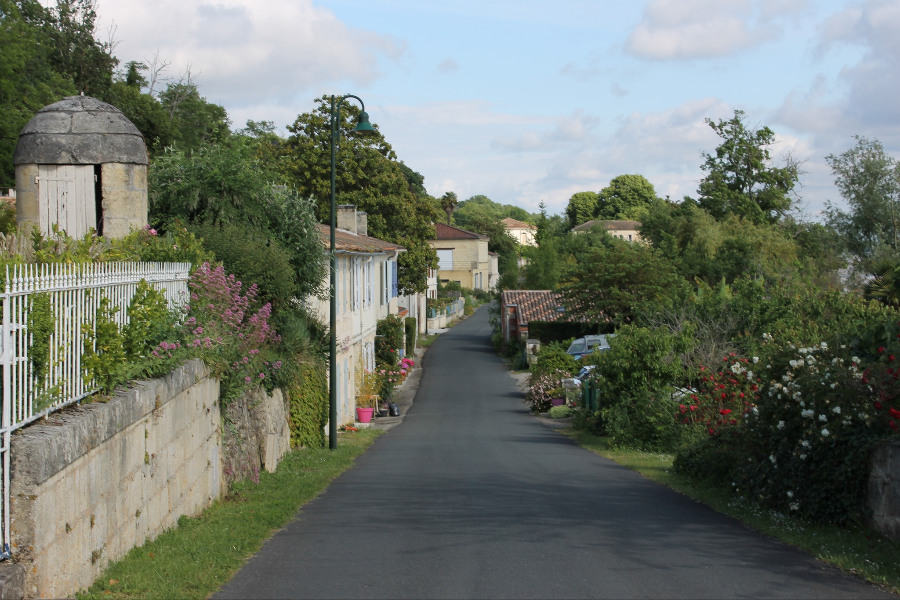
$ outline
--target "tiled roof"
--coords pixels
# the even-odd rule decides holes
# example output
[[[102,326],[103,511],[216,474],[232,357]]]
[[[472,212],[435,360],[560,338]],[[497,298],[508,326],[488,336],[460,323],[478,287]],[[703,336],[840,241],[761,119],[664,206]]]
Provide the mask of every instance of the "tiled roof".
[[[591,230],[596,225],[602,225],[608,230],[614,231],[627,230],[637,230],[641,225],[641,223],[637,221],[627,220],[591,220],[575,227],[571,230],[579,232]]]
[[[521,228],[535,230],[538,228],[531,224],[525,222],[510,218],[505,218],[500,222],[508,229],[515,229],[513,228],[523,229]]]
[[[453,226],[442,223],[435,223],[436,239],[440,240],[463,239],[489,239],[488,237]]]
[[[559,320],[567,321],[565,311],[559,309],[563,308],[560,294],[550,291],[518,290],[510,290],[502,292],[502,302],[504,306],[516,305],[518,322],[523,325],[533,321],[540,321],[551,322]]]
[[[369,236],[354,234],[348,231],[341,229],[336,229],[335,242],[336,250],[349,252],[372,253],[381,253],[391,251],[405,251],[406,249],[400,245]],[[330,246],[330,227],[322,224],[318,224],[318,229],[321,241],[327,250]]]

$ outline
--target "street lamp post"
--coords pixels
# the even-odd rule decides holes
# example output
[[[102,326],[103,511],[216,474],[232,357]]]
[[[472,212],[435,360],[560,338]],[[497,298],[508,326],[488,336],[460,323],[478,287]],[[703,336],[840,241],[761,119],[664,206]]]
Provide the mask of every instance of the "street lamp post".
[[[336,211],[336,151],[340,136],[340,109],[346,99],[353,98],[360,102],[361,110],[357,124],[352,131],[357,132],[370,132],[375,131],[368,118],[362,98],[349,94],[338,98],[331,96],[331,136],[330,143],[331,147],[330,230],[330,353],[329,376],[329,448],[333,450],[337,448],[337,353],[336,342],[337,338],[336,327],[336,255],[335,249]]]

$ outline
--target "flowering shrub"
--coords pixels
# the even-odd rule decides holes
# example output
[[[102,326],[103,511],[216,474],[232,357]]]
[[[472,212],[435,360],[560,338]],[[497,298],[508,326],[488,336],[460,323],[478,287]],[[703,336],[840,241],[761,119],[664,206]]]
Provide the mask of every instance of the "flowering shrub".
[[[792,344],[780,345],[766,334],[765,383],[759,385],[755,406],[746,411],[743,426],[726,436],[716,436],[710,443],[681,454],[676,460],[676,470],[699,476],[709,469],[714,457],[731,461],[726,468],[719,464],[720,474],[737,493],[749,497],[770,508],[795,513],[812,520],[830,522],[861,519],[864,514],[870,454],[874,446],[893,433],[900,421],[897,399],[900,392],[896,355],[890,348],[880,347],[871,351],[876,360],[865,364],[854,352],[852,345],[834,341],[798,348]]]
[[[376,358],[376,362],[386,368],[394,369],[397,365],[399,360],[399,349],[403,348],[404,324],[402,319],[396,315],[390,315],[387,317],[377,322],[376,329],[375,352]]]
[[[698,388],[675,393],[672,398],[679,401],[679,422],[684,425],[692,425],[701,427],[711,435],[715,435],[726,428],[736,426],[749,414],[758,413],[755,403],[760,379],[752,369],[759,360],[756,356],[752,361],[731,353],[722,359],[724,364],[722,371],[714,371],[705,367],[700,367],[701,374]]]
[[[533,412],[547,412],[551,406],[551,399],[558,396],[558,390],[561,388],[561,379],[573,377],[570,372],[561,370],[556,370],[553,372],[543,372],[531,375],[529,389],[526,395],[526,401]]]

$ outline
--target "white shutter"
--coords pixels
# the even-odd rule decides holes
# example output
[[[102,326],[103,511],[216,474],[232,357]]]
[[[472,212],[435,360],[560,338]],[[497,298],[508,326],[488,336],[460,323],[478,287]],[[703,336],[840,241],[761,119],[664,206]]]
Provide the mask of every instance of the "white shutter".
[[[453,249],[439,249],[436,250],[439,261],[439,270],[453,270]]]

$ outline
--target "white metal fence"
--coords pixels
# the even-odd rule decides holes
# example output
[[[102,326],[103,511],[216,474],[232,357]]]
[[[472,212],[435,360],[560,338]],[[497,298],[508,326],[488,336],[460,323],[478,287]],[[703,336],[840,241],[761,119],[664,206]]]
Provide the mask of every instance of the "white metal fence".
[[[96,391],[92,383],[83,379],[81,360],[84,350],[81,325],[93,326],[101,298],[109,298],[111,308],[120,308],[113,317],[121,329],[128,322],[128,306],[139,284],[143,279],[158,289],[164,289],[170,307],[185,303],[188,297],[189,263],[121,263],[25,265],[7,267],[2,302],[2,336],[0,340],[0,360],[2,364],[3,390],[2,417],[0,421],[3,501],[0,522],[4,539],[0,559],[9,557],[9,490],[10,438],[12,431],[65,406],[76,402]],[[28,325],[38,297],[46,305],[48,300],[52,324],[49,342],[49,359],[36,367],[41,370],[39,377],[29,354],[33,350],[34,339]]]

